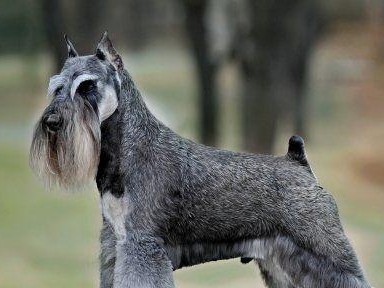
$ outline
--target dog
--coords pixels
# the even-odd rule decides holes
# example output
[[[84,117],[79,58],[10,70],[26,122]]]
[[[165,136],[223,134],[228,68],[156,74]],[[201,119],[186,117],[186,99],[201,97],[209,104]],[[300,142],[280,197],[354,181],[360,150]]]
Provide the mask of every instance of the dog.
[[[332,195],[319,184],[308,163],[302,138],[294,135],[289,141],[288,152],[283,156],[260,155],[227,151],[201,145],[181,137],[157,120],[147,108],[131,77],[125,69],[122,59],[105,33],[98,44],[94,55],[79,56],[70,40],[65,36],[68,52],[68,57],[60,73],[51,78],[47,92],[51,100],[36,125],[30,151],[30,165],[48,188],[59,186],[67,190],[78,189],[95,178],[100,195],[103,224],[101,232],[100,288],[147,287],[174,287],[173,270],[210,261],[240,257],[243,263],[255,260],[267,287],[370,288],[341,224],[336,203]]]

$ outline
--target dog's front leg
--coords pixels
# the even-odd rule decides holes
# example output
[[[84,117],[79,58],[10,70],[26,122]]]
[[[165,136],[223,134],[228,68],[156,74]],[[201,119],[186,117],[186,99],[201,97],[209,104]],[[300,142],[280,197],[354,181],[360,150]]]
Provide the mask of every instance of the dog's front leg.
[[[100,240],[101,244],[100,263],[100,288],[113,288],[114,273],[116,254],[116,238],[112,226],[103,218],[103,226],[101,231]]]
[[[155,237],[139,234],[132,233],[123,241],[118,241],[116,247],[116,260],[114,274],[114,288],[170,288],[174,287],[174,284],[172,272],[172,265],[160,243]]]

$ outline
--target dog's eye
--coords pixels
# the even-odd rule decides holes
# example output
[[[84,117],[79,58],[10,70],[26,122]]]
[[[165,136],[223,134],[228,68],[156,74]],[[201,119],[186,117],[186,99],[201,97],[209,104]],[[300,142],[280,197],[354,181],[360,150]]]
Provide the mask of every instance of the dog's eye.
[[[83,96],[86,96],[91,93],[95,91],[96,89],[96,84],[94,80],[87,80],[82,82],[81,82],[77,89],[77,93]]]
[[[63,86],[59,86],[55,91],[54,95],[55,93],[55,96],[60,95],[63,89]]]

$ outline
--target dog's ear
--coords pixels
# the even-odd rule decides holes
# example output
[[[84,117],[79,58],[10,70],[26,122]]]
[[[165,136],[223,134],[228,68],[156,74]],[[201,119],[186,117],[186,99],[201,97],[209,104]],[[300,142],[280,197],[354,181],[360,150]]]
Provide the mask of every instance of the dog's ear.
[[[101,60],[106,60],[110,62],[117,70],[119,70],[123,69],[123,63],[121,58],[113,46],[113,45],[107,34],[107,32],[105,32],[102,37],[97,46],[96,51],[96,56]]]
[[[67,46],[68,54],[68,58],[78,57],[78,53],[75,49],[73,45],[65,33],[64,38]]]

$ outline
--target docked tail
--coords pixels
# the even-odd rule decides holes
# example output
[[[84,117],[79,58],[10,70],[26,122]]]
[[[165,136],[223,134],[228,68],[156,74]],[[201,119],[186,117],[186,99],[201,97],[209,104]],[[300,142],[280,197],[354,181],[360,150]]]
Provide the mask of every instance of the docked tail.
[[[289,139],[288,151],[286,155],[286,157],[292,161],[298,162],[298,163],[307,168],[310,173],[314,176],[315,176],[311,168],[307,159],[304,147],[304,141],[301,136],[295,135]]]
[[[300,136],[296,135],[294,135],[289,139],[289,143],[287,157],[292,160],[299,162],[301,165],[305,166],[309,166],[309,164],[306,157],[304,146],[304,141]]]

